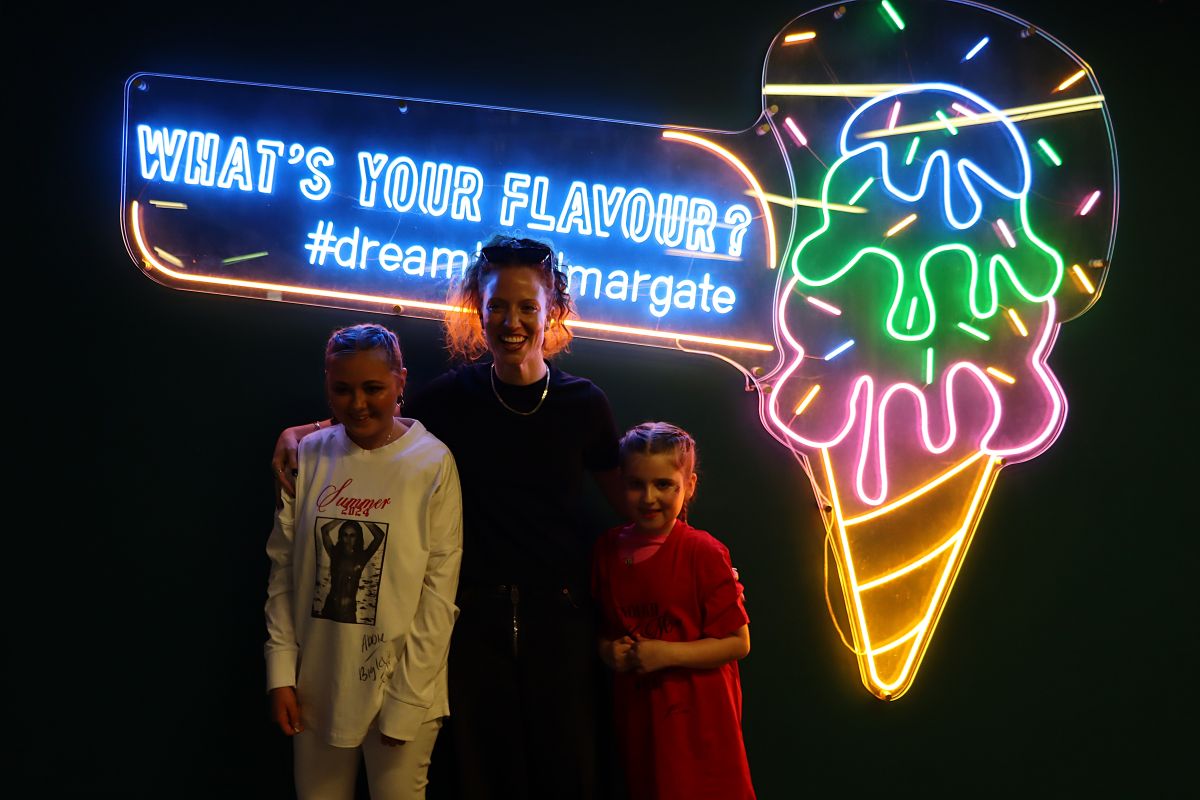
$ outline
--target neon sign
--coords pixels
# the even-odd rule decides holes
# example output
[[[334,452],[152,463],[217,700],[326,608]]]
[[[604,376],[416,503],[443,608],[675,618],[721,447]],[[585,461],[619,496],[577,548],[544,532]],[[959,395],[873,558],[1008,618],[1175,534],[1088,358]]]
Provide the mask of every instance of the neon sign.
[[[896,699],[911,686],[1001,468],[1043,453],[1063,426],[1068,404],[1048,362],[1061,325],[1086,311],[1103,289],[1112,251],[1118,194],[1111,126],[1103,96],[1087,66],[1062,44],[1018,19],[974,3],[860,0],[813,10],[783,28],[768,50],[759,120],[744,132],[726,133],[426,101],[149,74],[133,75],[126,92],[123,223],[130,255],[158,281],[180,288],[435,318],[462,311],[446,304],[447,289],[491,229],[515,227],[550,238],[562,253],[581,318],[570,323],[578,335],[710,353],[740,369],[759,392],[762,424],[803,464],[819,500],[845,603],[844,619],[866,688],[881,698]]]

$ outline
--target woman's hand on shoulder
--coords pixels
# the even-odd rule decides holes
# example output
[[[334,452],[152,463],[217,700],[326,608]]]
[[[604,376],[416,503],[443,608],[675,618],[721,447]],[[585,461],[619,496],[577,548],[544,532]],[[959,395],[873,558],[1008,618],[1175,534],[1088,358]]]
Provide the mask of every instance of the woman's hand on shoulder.
[[[301,722],[298,698],[294,687],[279,687],[269,691],[271,718],[285,735],[292,736],[303,731],[303,723]]]
[[[309,433],[329,426],[330,422],[322,421],[284,429],[277,439],[271,463],[272,471],[276,481],[276,487],[291,496],[295,497],[295,477],[298,467],[298,448],[300,440]]]

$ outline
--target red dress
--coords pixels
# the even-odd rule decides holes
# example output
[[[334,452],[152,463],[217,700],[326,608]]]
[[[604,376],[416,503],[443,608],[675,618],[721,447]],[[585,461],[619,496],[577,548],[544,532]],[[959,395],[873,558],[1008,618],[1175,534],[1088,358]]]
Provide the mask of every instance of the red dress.
[[[669,668],[646,674],[614,673],[616,731],[626,769],[631,800],[678,798],[690,800],[742,800],[755,798],[741,732],[741,692],[737,662],[729,662],[716,669]],[[671,534],[656,553],[640,563],[629,563],[618,557],[618,527],[598,539],[593,556],[592,586],[602,613],[601,632],[607,639],[636,634],[669,642],[728,637],[748,623],[740,585],[734,576],[727,549],[710,535],[678,520]]]

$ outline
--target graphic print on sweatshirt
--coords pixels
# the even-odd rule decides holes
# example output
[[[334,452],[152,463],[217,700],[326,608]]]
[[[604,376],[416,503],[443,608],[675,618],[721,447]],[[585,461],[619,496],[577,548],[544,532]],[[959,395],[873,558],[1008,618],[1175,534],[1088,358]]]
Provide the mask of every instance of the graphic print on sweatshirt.
[[[316,583],[311,613],[313,617],[354,624],[375,625],[379,588],[382,576],[388,525],[371,521],[317,516],[315,523],[314,540],[316,551]]]

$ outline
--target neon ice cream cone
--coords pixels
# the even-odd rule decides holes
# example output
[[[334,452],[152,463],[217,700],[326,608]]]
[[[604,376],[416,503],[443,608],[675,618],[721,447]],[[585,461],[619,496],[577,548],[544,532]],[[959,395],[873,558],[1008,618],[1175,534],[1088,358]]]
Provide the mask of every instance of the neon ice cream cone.
[[[910,688],[959,573],[1000,468],[1036,457],[1054,442],[1066,418],[1066,398],[1048,363],[1061,324],[1087,311],[1098,296],[1112,252],[1116,201],[1115,162],[1103,96],[1083,61],[1029,25],[973,4],[933,2],[890,7],[882,29],[876,3],[848,3],[832,14],[812,12],[788,25],[773,45],[763,84],[771,126],[789,159],[795,210],[792,237],[785,246],[774,311],[781,360],[761,381],[761,418],[770,433],[800,457],[821,503],[863,683],[877,697],[895,700]],[[1110,198],[1108,219],[1094,216],[1099,197]],[[942,58],[950,41],[963,46]]]
[[[1000,458],[979,452],[958,462],[928,483],[877,508],[850,514],[842,501],[850,486],[841,486],[828,451],[822,449],[817,477],[831,501],[830,542],[838,566],[862,679],[871,692],[884,699],[896,699],[909,688],[964,559],[998,472]]]

